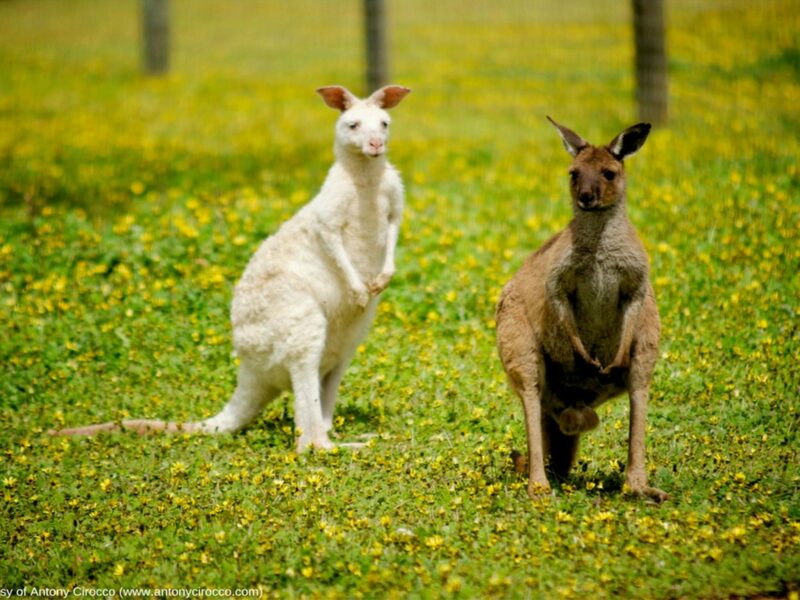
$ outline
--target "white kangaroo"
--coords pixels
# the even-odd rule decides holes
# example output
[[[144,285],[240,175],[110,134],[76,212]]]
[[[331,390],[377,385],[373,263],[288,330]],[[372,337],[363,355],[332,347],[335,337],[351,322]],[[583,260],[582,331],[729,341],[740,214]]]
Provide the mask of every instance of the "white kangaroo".
[[[54,431],[58,435],[90,435],[98,432],[123,429],[144,433],[155,430],[217,433],[238,431],[252,421],[268,402],[290,387],[294,394],[295,425],[298,432],[297,450],[334,447],[330,437],[340,381],[355,351],[373,321],[379,294],[386,288],[395,271],[395,251],[405,196],[400,176],[385,157],[390,118],[385,109],[393,108],[411,91],[407,88],[391,84],[378,90],[365,99],[360,99],[341,86],[322,87],[317,90],[328,106],[342,111],[335,128],[335,160],[318,195],[263,243],[251,259],[235,289],[232,304],[233,345],[240,359],[237,386],[231,399],[218,414],[203,421],[183,423],[136,419]]]

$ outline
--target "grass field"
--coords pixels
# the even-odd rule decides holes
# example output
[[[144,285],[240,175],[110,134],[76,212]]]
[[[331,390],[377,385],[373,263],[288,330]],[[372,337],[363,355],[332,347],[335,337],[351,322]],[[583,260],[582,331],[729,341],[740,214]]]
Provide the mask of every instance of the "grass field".
[[[382,299],[378,319],[343,382],[336,427],[345,440],[367,431],[380,434],[363,452],[293,453],[292,403],[283,396],[245,433],[217,437],[106,435],[89,439],[50,438],[48,428],[134,416],[185,420],[214,414],[226,401],[236,381],[228,317],[232,288],[255,247],[316,192],[329,166],[335,116],[312,91],[321,84],[340,83],[362,92],[359,4],[308,0],[285,3],[174,0],[174,65],[170,77],[149,81],[138,74],[137,1],[0,0],[0,384],[1,588],[258,588],[278,597],[657,598],[797,597],[800,589],[800,243],[800,121],[800,12],[794,0],[668,2],[671,118],[628,163],[630,215],[647,247],[664,331],[649,409],[648,453],[651,482],[672,495],[661,507],[627,496],[622,489],[627,431],[627,400],[602,406],[600,428],[585,438],[578,467],[549,499],[533,504],[508,459],[510,448],[525,448],[521,408],[506,384],[494,346],[493,313],[499,290],[530,252],[570,220],[565,153],[546,113],[599,144],[635,121],[628,2],[555,3],[391,2],[394,80],[415,90],[395,112],[390,157],[404,175],[408,198],[395,278]]]

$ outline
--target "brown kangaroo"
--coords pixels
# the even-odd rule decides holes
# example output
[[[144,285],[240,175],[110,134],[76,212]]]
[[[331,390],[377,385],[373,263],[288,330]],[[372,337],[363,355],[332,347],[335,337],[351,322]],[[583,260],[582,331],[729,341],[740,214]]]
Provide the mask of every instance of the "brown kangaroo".
[[[627,390],[630,402],[629,443],[626,482],[632,492],[660,502],[669,497],[664,491],[648,486],[645,459],[645,423],[648,392],[658,352],[660,325],[653,289],[648,278],[648,256],[627,215],[625,197],[626,183],[623,159],[642,148],[651,126],[644,122],[626,129],[605,146],[594,146],[548,117],[558,130],[565,148],[574,158],[569,172],[574,218],[568,226],[531,255],[502,291],[496,314],[499,355],[514,390],[522,400],[528,441],[528,494],[533,498],[549,492],[550,486],[545,471],[545,455],[549,455],[550,470],[559,478],[566,477],[575,460],[580,434],[595,428],[600,422],[594,408]]]

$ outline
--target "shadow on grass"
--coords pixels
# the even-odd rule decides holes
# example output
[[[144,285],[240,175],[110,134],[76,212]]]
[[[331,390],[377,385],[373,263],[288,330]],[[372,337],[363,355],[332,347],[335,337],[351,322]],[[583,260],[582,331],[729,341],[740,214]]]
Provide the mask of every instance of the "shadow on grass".
[[[599,498],[610,495],[616,495],[623,492],[625,465],[605,470],[592,469],[588,461],[578,460],[567,477],[561,477],[553,472],[549,465],[546,465],[546,474],[550,483],[554,490],[560,491],[566,487],[584,492],[588,495]],[[515,459],[509,456],[500,472],[502,480],[514,479],[527,482],[527,460],[524,460],[524,471],[521,472],[515,464]]]
[[[243,434],[247,435],[247,443],[255,448],[263,448],[268,447],[277,448],[294,449],[295,432],[292,406],[293,397],[290,393],[286,392],[269,404],[258,418],[244,430]],[[339,441],[345,441],[354,435],[377,431],[379,424],[378,413],[366,405],[350,402],[345,402],[336,406],[335,419],[344,419],[344,423],[335,429],[338,434]]]
[[[155,192],[160,194],[172,189],[213,196],[249,186],[257,186],[270,165],[281,165],[275,180],[277,191],[289,196],[293,188],[281,175],[306,165],[308,154],[319,150],[302,145],[292,149],[281,148],[265,155],[242,152],[203,152],[166,144],[149,155],[124,149],[117,149],[102,156],[74,148],[61,149],[51,156],[48,169],[34,167],[20,160],[9,151],[0,149],[0,207],[24,206],[31,217],[38,215],[45,206],[63,206],[87,210],[93,214],[107,216],[126,211],[146,193]],[[102,173],[105,177],[89,179],[81,174],[90,164],[94,172]]]

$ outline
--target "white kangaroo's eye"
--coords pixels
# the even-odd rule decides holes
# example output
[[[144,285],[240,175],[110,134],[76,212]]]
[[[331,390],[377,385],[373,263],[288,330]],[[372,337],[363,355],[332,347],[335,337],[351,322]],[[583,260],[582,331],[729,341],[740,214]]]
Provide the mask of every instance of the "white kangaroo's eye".
[[[358,129],[358,128],[360,124],[359,122],[350,122],[346,125],[350,128],[348,129],[354,130]]]
[[[381,122],[384,129],[388,128],[389,124],[389,122],[385,120]]]

